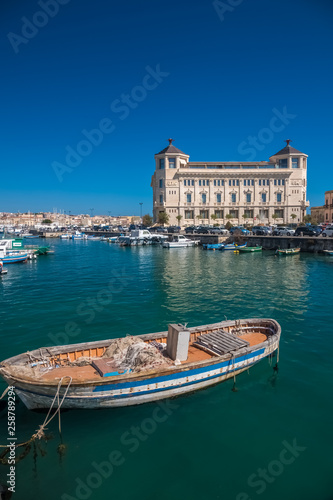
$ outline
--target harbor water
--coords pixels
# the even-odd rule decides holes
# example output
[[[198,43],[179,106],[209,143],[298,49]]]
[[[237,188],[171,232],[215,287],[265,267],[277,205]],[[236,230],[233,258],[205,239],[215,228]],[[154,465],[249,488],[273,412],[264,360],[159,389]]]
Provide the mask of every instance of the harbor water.
[[[267,317],[276,319],[282,326],[278,373],[266,359],[237,377],[235,393],[232,380],[192,394],[163,402],[117,409],[63,411],[61,415],[62,436],[59,435],[57,418],[51,422],[47,431],[53,438],[43,441],[16,465],[16,500],[103,500],[166,499],[281,500],[332,500],[332,413],[332,360],[333,354],[332,305],[333,258],[315,253],[276,258],[273,252],[242,254],[189,248],[169,250],[154,246],[125,248],[103,242],[51,240],[55,253],[26,263],[7,266],[8,274],[0,278],[0,321],[1,359],[39,347],[140,334],[166,330],[168,323],[187,323],[189,327],[229,319]],[[28,440],[45,418],[45,414],[29,411],[17,401],[16,410],[16,434],[19,443]],[[5,444],[8,435],[6,409],[0,412],[0,444]],[[0,465],[0,484],[7,484],[8,465]],[[0,381],[0,395],[6,384]]]

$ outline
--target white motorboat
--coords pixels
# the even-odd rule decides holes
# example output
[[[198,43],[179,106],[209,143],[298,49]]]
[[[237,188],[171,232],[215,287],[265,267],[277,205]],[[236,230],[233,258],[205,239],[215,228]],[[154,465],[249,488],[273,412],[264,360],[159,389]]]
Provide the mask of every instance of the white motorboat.
[[[172,236],[170,240],[166,241],[163,242],[163,247],[166,248],[174,248],[187,247],[191,247],[199,244],[200,240],[192,240],[180,234],[176,234]]]

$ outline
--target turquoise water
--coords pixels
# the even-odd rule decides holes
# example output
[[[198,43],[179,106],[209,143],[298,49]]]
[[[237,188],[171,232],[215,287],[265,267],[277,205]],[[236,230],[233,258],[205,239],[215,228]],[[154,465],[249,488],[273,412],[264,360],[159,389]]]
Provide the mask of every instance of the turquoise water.
[[[266,359],[236,379],[238,392],[232,392],[232,381],[171,401],[169,406],[150,404],[135,407],[93,411],[70,411],[62,413],[62,428],[66,452],[61,458],[56,451],[60,441],[56,420],[49,425],[54,438],[41,445],[47,455],[34,457],[32,452],[17,465],[16,500],[130,499],[161,500],[172,498],[247,500],[256,498],[274,500],[332,500],[332,356],[333,352],[332,307],[333,258],[308,254],[277,258],[273,253],[241,254],[204,251],[200,248],[166,250],[158,247],[122,248],[102,242],[51,241],[56,253],[25,264],[7,266],[8,274],[0,280],[0,313],[1,359],[42,346],[107,338],[165,330],[169,322],[187,322],[189,326],[215,322],[224,318],[271,317],[280,322],[282,329],[279,370],[277,378]],[[16,415],[18,441],[27,440],[43,421],[44,415],[26,410],[23,404],[17,404]],[[8,435],[4,410],[0,415],[0,431],[3,443]],[[0,466],[0,483],[6,483],[7,466]],[[0,393],[6,385],[0,381]]]

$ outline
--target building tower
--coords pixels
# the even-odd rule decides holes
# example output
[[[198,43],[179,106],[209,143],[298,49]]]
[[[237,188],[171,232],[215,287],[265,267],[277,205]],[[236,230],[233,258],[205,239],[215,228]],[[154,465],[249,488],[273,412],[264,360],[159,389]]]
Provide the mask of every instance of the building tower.
[[[160,212],[166,212],[166,200],[168,200],[168,206],[179,207],[180,197],[180,191],[179,180],[175,176],[176,172],[179,172],[179,168],[185,167],[189,160],[189,156],[172,145],[173,139],[168,139],[169,145],[164,149],[155,155],[155,160],[156,164],[155,168],[155,172],[152,177],[151,186],[153,189],[153,216],[154,222],[158,222],[158,216]],[[180,215],[177,208],[172,208],[175,212],[174,216]]]

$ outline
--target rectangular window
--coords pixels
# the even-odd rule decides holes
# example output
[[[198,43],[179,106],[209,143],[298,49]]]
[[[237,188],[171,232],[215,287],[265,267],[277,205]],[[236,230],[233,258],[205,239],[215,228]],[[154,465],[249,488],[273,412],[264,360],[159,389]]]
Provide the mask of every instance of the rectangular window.
[[[282,185],[285,185],[285,180],[283,178],[282,182]]]
[[[253,218],[253,210],[245,210],[244,213],[244,218],[249,219],[249,218]]]
[[[203,219],[208,219],[209,213],[208,215],[208,210],[200,210],[200,218]]]
[[[265,186],[266,182],[264,178],[263,182],[263,186]]]
[[[239,186],[239,180],[237,180],[236,183],[237,186]]]
[[[292,158],[292,168],[299,168],[299,159],[297,158]]]
[[[192,186],[194,186],[194,180],[192,180]]]
[[[221,203],[221,195],[219,192],[217,195],[217,203]]]
[[[160,179],[159,182],[159,187],[162,188],[163,188],[163,179]]]
[[[233,180],[233,186],[235,186],[235,180]]]
[[[186,186],[186,180],[184,180],[184,186]]]
[[[159,168],[161,169],[165,169],[165,159],[163,158],[159,160]]]
[[[169,168],[171,169],[175,169],[176,167],[176,159],[174,158],[169,158]]]
[[[280,159],[279,162],[279,168],[287,168],[288,166],[288,160],[286,159]]]
[[[203,186],[205,186],[205,180],[203,180],[202,183]]]
[[[207,186],[209,186],[209,180],[207,180]]]
[[[201,180],[199,180],[199,186],[201,186]]]
[[[246,200],[247,202],[251,202],[251,193],[247,193],[246,196]]]
[[[261,186],[261,180],[259,180],[259,186]]]
[[[224,180],[221,180],[221,186],[224,186]]]
[[[160,203],[163,203],[163,195],[160,195]]]
[[[216,185],[220,186],[220,180],[218,180],[218,184]]]
[[[254,180],[252,180],[251,183],[252,186],[254,186]]]
[[[246,180],[244,180],[244,186],[246,186]]]
[[[278,180],[278,184],[280,187],[281,183],[281,180],[279,178]]]
[[[215,210],[215,214],[218,219],[223,219],[223,210]]]
[[[267,186],[269,186],[269,180],[267,180]]]
[[[238,210],[230,210],[229,212],[232,218],[236,218],[237,220],[238,216]]]
[[[217,184],[217,181],[215,179],[214,181],[214,186],[218,185]]]
[[[277,180],[275,178],[274,183],[275,187],[277,184]]]
[[[231,196],[231,200],[233,203],[236,202],[236,195],[234,192]]]
[[[247,182],[248,187],[249,186],[251,185],[251,181],[249,179]]]
[[[284,214],[284,211],[280,209],[276,209],[275,211],[275,215],[276,214],[278,218],[283,218]]]
[[[206,203],[206,194],[202,194],[202,203]]]
[[[262,197],[262,202],[266,202],[266,193],[262,193],[261,199]]]
[[[187,203],[191,203],[191,194],[187,194]]]
[[[277,193],[277,202],[281,202],[282,197],[281,193]]]
[[[192,219],[194,218],[194,214],[192,210],[185,210],[185,219]]]
[[[231,180],[229,180],[229,186],[233,185],[231,184]]]

